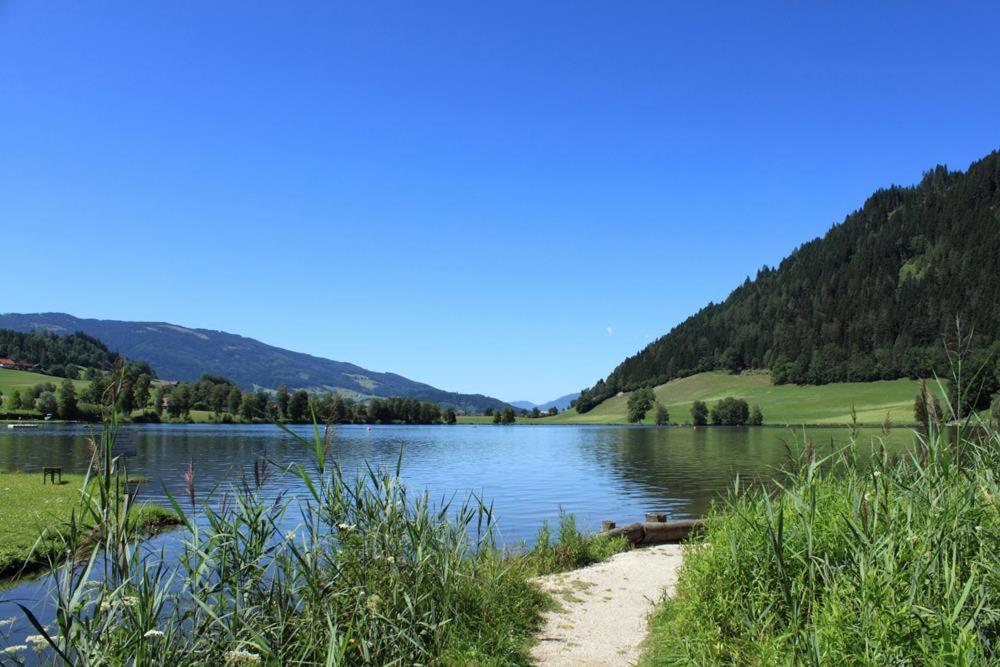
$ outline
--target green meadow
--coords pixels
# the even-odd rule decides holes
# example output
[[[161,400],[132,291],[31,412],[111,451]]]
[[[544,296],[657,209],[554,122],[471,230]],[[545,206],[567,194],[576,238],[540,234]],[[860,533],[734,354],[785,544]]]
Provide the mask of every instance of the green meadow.
[[[41,473],[0,472],[0,536],[0,577],[12,576],[23,569],[28,572],[46,566],[50,558],[58,559],[65,542],[64,533],[72,511],[80,506],[83,475],[63,474],[61,483],[43,483]],[[157,505],[140,504],[131,518],[139,530],[151,529],[156,526],[176,523],[175,516]]]
[[[766,424],[846,424],[852,421],[852,405],[861,424],[882,424],[888,418],[894,424],[913,423],[913,403],[918,390],[918,381],[906,379],[860,383],[837,383],[819,386],[805,385],[774,385],[767,373],[734,375],[723,372],[708,372],[672,381],[656,387],[654,391],[657,401],[667,407],[672,423],[690,423],[690,408],[696,399],[711,404],[725,397],[744,398],[751,406],[760,405]],[[609,399],[582,415],[571,409],[555,416],[536,419],[519,418],[518,423],[561,424],[627,424],[627,393]],[[942,394],[941,387],[931,380],[927,386],[940,398]],[[651,409],[643,423],[653,425],[655,414]]]
[[[8,369],[0,369],[0,391],[3,395],[5,407],[7,398],[12,395],[15,390],[21,391],[30,390],[34,385],[49,383],[59,386],[63,378],[31,372]],[[81,380],[73,380],[78,395],[88,387],[89,382]]]

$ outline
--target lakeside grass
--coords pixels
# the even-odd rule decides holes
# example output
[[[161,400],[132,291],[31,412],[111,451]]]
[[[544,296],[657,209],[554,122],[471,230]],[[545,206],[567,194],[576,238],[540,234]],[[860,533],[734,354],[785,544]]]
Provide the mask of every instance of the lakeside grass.
[[[870,467],[857,466],[853,448],[820,459],[807,447],[797,469],[771,490],[735,489],[729,499],[710,514],[703,542],[687,547],[674,598],[663,599],[653,617],[641,665],[902,664],[986,665],[1000,662],[1000,433],[983,428],[952,441],[940,435],[922,441],[916,450],[900,460],[878,456]]]
[[[64,532],[72,512],[80,506],[83,475],[65,474],[61,484],[42,483],[41,473],[0,473],[0,577],[9,577],[22,572],[31,572],[46,567],[51,559],[59,560],[65,539]],[[142,503],[130,518],[141,532],[176,523],[176,516],[162,507]]]
[[[690,423],[690,410],[694,401],[699,400],[712,404],[723,398],[732,397],[746,400],[749,405],[760,405],[766,424],[806,424],[815,425],[852,423],[851,408],[853,404],[860,424],[881,425],[888,415],[894,425],[913,423],[913,401],[919,390],[918,381],[906,379],[860,383],[836,383],[825,385],[773,385],[768,373],[734,375],[723,372],[707,372],[668,382],[653,389],[656,400],[667,407],[672,423]],[[555,416],[536,419],[519,418],[517,423],[560,424],[627,424],[627,404],[629,393],[606,400],[585,414],[579,414],[573,408]],[[928,389],[940,398],[942,394],[936,382],[927,382]],[[655,410],[649,410],[643,424],[655,424]]]

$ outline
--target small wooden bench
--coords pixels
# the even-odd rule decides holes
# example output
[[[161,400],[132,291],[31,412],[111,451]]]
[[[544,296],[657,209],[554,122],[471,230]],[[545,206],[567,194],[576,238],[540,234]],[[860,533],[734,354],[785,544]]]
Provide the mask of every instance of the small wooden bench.
[[[52,484],[56,484],[56,476],[60,485],[62,482],[62,467],[52,466],[42,466],[43,480],[43,486],[46,482],[47,477]]]

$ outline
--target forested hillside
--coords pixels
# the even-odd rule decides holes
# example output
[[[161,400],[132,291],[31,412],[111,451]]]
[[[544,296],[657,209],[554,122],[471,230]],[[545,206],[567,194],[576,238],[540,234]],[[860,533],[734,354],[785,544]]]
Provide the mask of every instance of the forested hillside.
[[[938,165],[914,187],[891,187],[878,192],[823,237],[804,244],[774,268],[765,267],[737,288],[722,304],[710,304],[635,355],[626,359],[605,379],[583,392],[575,405],[582,413],[614,394],[710,370],[771,369],[775,383],[822,384],[839,381],[864,381],[919,376],[947,370],[941,339],[960,316],[966,331],[975,331],[974,344],[982,358],[1000,336],[1000,152],[994,152],[962,173]]]
[[[111,370],[120,357],[118,353],[110,350],[104,343],[79,331],[62,335],[44,332],[24,332],[7,329],[0,329],[0,358],[7,357],[20,364],[36,365],[49,374],[66,377],[76,377],[80,366],[86,369]]]

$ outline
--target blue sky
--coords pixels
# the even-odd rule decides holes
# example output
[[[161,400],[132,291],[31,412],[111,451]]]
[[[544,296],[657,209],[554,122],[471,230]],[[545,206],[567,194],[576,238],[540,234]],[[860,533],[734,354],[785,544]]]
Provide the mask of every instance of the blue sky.
[[[0,1],[0,312],[66,311],[84,317],[157,320],[236,332],[281,346],[405,375],[446,389],[541,401],[588,385],[710,300],[720,301],[745,278],[841,220],[879,186],[912,183],[937,162],[960,168],[1000,146],[1000,93],[995,30],[1000,18],[996,4],[794,3],[450,3],[41,3]]]

